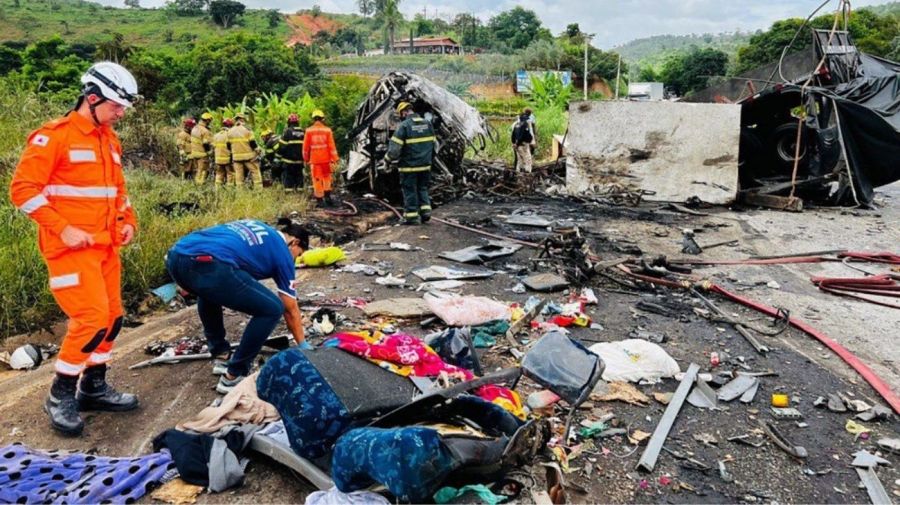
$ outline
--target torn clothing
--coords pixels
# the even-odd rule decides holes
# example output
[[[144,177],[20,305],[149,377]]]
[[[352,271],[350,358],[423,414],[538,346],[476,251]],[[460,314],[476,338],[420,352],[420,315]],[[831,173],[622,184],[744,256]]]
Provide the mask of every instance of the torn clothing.
[[[248,376],[226,395],[218,406],[205,408],[190,420],[176,427],[181,430],[189,430],[201,433],[214,433],[227,426],[231,425],[248,423],[260,425],[265,425],[278,421],[280,417],[274,406],[260,399],[255,388],[258,372]]]
[[[159,485],[176,477],[175,466],[170,454],[166,451],[130,458],[115,458],[60,451],[38,451],[16,443],[0,449],[0,503],[112,503],[121,504],[134,502]]]

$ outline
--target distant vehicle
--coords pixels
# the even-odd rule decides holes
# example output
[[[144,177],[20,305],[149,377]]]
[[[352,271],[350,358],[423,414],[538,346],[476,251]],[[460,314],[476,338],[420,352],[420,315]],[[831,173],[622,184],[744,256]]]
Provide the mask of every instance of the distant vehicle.
[[[629,100],[642,101],[659,101],[665,98],[664,84],[659,82],[636,82],[628,84],[628,93],[627,97]]]

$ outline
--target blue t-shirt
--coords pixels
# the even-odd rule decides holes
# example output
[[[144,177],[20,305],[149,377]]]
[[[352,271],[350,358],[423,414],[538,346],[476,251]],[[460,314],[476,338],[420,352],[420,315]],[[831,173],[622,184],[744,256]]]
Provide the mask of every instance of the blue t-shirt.
[[[277,230],[262,222],[254,220],[240,220],[219,225],[193,232],[183,237],[173,246],[172,251],[181,254],[190,256],[209,255],[220,261],[230,264],[246,272],[256,279],[273,278],[280,292],[291,297],[296,297],[295,284],[295,262],[283,237]]]

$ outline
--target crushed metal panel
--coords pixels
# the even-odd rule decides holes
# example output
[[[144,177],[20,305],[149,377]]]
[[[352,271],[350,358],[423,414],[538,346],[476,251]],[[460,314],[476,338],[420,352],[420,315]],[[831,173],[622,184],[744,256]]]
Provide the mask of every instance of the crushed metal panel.
[[[728,104],[698,104],[663,102],[635,102],[590,101],[571,103],[569,109],[566,184],[570,193],[589,193],[612,183],[647,192],[644,199],[654,201],[683,201],[694,196],[712,204],[728,204],[734,200],[738,189],[738,164],[741,106]]]

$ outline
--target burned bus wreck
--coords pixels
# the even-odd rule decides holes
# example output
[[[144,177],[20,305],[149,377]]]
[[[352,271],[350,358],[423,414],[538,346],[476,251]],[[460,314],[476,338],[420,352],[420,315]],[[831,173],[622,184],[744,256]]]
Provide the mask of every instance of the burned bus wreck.
[[[806,72],[736,102],[741,104],[740,187],[743,194],[794,196],[821,205],[872,206],[875,188],[900,180],[900,64],[859,52],[846,32],[838,32],[831,38],[829,31],[815,31],[811,61],[807,59]]]
[[[402,101],[410,102],[416,112],[432,122],[437,140],[435,157],[433,165],[433,177],[440,182],[464,182],[465,176],[461,165],[466,150],[482,151],[490,140],[496,140],[496,135],[478,111],[450,92],[425,78],[410,73],[392,72],[379,79],[370,90],[365,101],[358,108],[354,126],[347,136],[352,142],[344,177],[350,187],[355,190],[375,193],[381,196],[392,197],[400,194],[397,170],[384,161],[389,139],[401,122],[395,111],[395,106]]]

